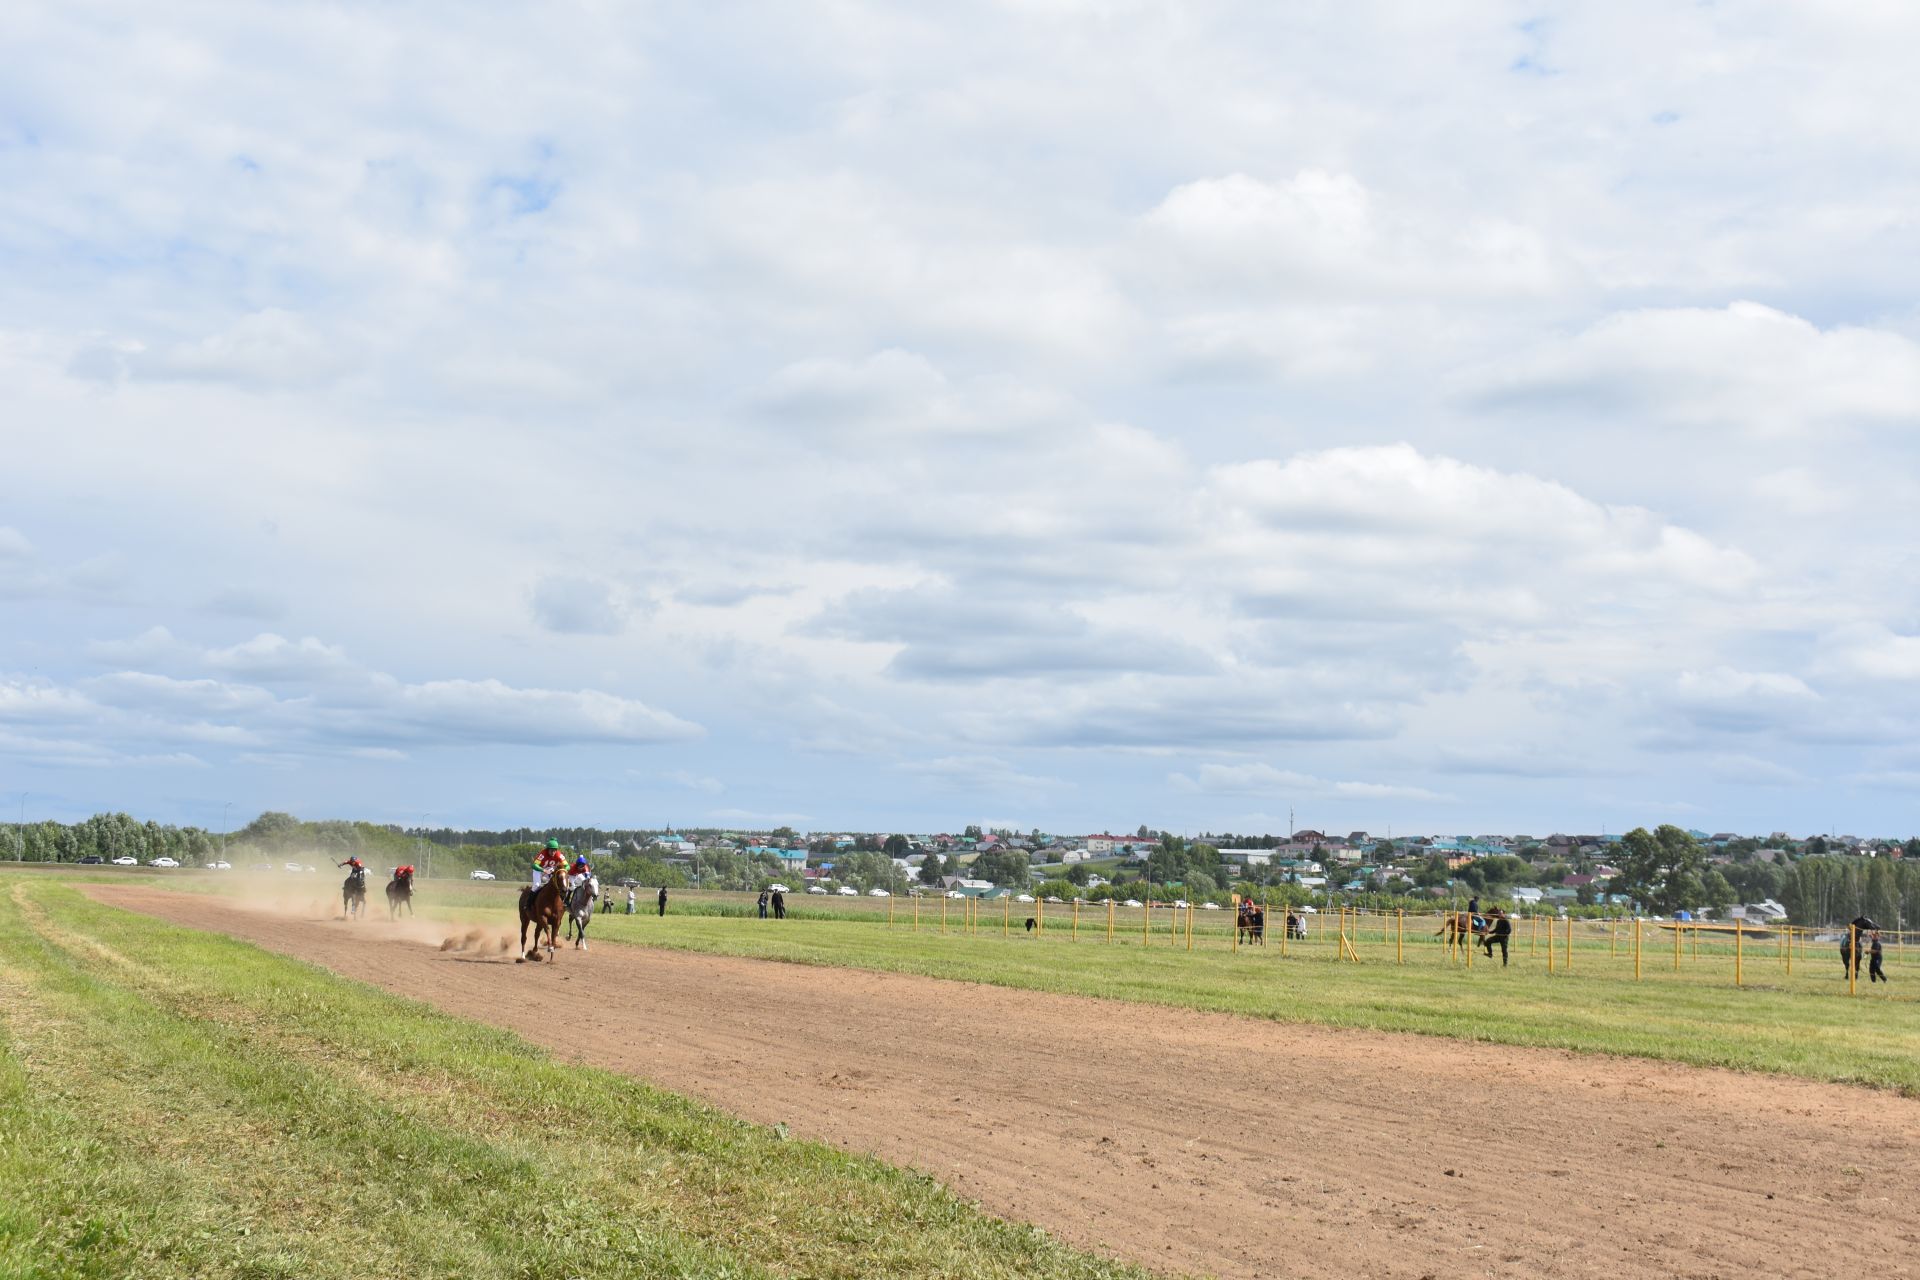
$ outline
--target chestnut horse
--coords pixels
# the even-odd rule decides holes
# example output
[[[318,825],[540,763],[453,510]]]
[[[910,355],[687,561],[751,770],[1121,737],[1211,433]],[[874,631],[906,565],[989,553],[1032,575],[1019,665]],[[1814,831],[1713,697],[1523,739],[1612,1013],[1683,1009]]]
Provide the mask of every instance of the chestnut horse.
[[[546,939],[547,959],[551,962],[566,912],[566,894],[562,876],[556,873],[549,876],[538,889],[523,888],[518,902],[521,926],[520,941],[524,959],[538,961],[543,933]],[[530,924],[533,928],[533,948],[527,947],[527,931]]]

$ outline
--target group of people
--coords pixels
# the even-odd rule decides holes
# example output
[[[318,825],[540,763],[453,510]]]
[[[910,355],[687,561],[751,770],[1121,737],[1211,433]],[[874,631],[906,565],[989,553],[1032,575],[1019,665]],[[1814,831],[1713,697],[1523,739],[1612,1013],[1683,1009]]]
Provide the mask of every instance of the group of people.
[[[1857,980],[1861,952],[1865,954],[1869,962],[1868,970],[1870,983],[1884,982],[1888,981],[1883,969],[1884,955],[1880,930],[1863,919],[1855,921],[1841,941],[1840,948],[1843,965],[1843,976],[1850,980]]]
[[[770,908],[774,919],[784,919],[786,915],[786,907],[784,893],[779,890],[769,890],[763,888],[759,894],[757,903],[758,917],[762,919],[768,918]]]

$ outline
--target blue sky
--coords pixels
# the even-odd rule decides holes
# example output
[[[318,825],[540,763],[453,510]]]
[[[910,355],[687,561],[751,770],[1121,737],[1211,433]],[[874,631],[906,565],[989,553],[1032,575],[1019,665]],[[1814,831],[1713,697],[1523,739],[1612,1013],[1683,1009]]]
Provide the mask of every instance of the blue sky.
[[[1915,435],[1920,419],[1918,14],[1902,5],[1591,6],[1010,3],[921,11],[860,3],[491,10],[452,5],[86,6],[21,2],[0,24],[0,814],[72,818],[106,808],[196,824],[261,811],[462,824],[1124,827],[1385,830],[1615,830],[1664,820],[1717,829],[1910,833],[1920,780]]]

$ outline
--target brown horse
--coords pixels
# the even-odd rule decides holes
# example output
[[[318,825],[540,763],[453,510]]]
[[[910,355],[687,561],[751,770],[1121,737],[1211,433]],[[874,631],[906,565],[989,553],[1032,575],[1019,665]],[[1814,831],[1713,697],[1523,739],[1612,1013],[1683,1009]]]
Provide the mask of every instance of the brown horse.
[[[410,866],[397,869],[385,890],[390,910],[390,919],[397,919],[403,906],[409,915],[415,914],[412,903],[413,891],[413,871]]]
[[[524,959],[538,961],[543,931],[546,939],[547,958],[551,963],[566,911],[566,896],[562,876],[556,873],[549,876],[537,890],[530,887],[522,890],[519,898],[520,930],[520,943]],[[533,928],[533,948],[527,947],[527,931],[530,924]]]
[[[1440,929],[1436,931],[1436,937],[1443,937],[1450,948],[1456,945],[1471,945],[1478,936],[1486,933],[1488,926],[1484,917],[1476,924],[1473,917],[1467,912],[1449,912],[1443,916]]]
[[[365,868],[354,868],[346,878],[342,886],[343,902],[343,917],[349,920],[364,915],[366,898]]]

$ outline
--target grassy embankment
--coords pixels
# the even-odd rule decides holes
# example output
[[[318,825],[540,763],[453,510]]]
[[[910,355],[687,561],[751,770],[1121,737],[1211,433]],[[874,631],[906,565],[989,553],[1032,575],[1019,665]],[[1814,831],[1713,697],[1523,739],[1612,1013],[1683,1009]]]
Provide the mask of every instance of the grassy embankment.
[[[0,1277],[749,1276],[1116,1276],[1136,1273],[1064,1248],[1035,1230],[985,1216],[921,1176],[779,1135],[613,1074],[561,1064],[512,1035],[453,1018],[243,944],[100,906],[46,877],[0,880]]]
[[[1367,919],[1355,931],[1359,963],[1339,960],[1333,918],[1317,918],[1309,942],[1280,947],[1277,926],[1266,948],[1233,950],[1231,921],[1196,912],[1194,950],[1170,937],[1171,913],[1155,912],[1153,942],[1141,946],[1141,912],[1118,912],[1113,944],[1106,943],[1105,911],[1083,911],[1076,940],[1069,915],[1049,907],[1045,933],[1027,934],[1017,913],[1005,934],[1001,912],[986,910],[972,933],[964,932],[957,903],[940,933],[938,900],[923,902],[916,932],[909,903],[896,899],[894,924],[885,925],[884,903],[820,904],[821,918],[761,922],[694,914],[680,896],[669,916],[598,916],[593,929],[600,938],[690,951],[914,974],[1291,1021],[1438,1035],[1497,1044],[1540,1046],[1768,1072],[1920,1092],[1920,993],[1900,954],[1889,959],[1898,985],[1871,989],[1862,973],[1859,998],[1849,998],[1833,947],[1808,943],[1788,975],[1778,942],[1758,939],[1744,947],[1744,987],[1734,987],[1732,945],[1684,936],[1676,969],[1672,933],[1647,926],[1642,935],[1641,978],[1635,979],[1630,930],[1575,924],[1572,971],[1566,969],[1562,924],[1553,973],[1547,969],[1545,937],[1521,926],[1508,969],[1479,956],[1470,971],[1432,936],[1434,920],[1408,921],[1402,945],[1391,920]],[[438,886],[422,899],[426,915],[472,920],[505,910],[512,894],[490,886]]]

